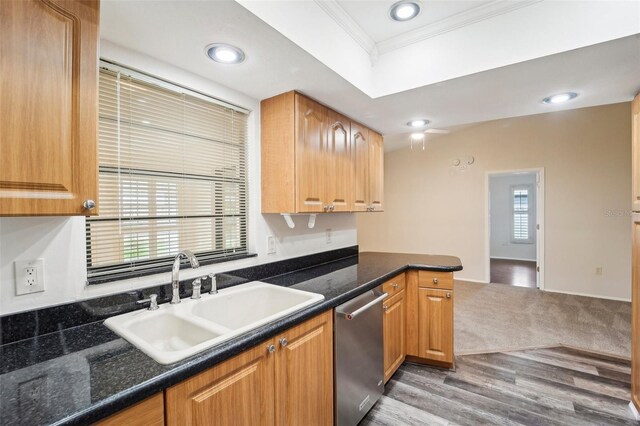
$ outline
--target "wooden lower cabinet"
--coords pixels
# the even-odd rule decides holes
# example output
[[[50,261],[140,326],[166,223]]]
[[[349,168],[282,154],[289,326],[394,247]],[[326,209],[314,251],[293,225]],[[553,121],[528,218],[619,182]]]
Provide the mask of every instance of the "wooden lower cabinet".
[[[273,425],[274,421],[274,373],[275,353],[268,352],[268,345],[273,342],[266,342],[166,390],[166,413],[167,425]]]
[[[275,369],[275,417],[277,425],[333,425],[333,333],[332,326],[333,316],[331,310],[287,331],[276,338],[277,346]]]
[[[160,426],[164,425],[164,402],[163,393],[160,392],[132,406],[94,424],[94,426],[120,426],[124,425],[131,426]]]
[[[453,291],[425,288],[420,288],[418,291],[418,318],[419,322],[418,331],[418,357],[446,363],[453,363]]]
[[[167,425],[291,425],[295,424],[316,425],[330,425],[333,420],[333,363],[332,312],[329,311],[288,330],[282,334],[236,356],[165,391]]]
[[[632,372],[631,399],[637,410],[640,410],[640,218],[636,219],[634,216],[633,227],[632,271],[632,366]]]
[[[406,349],[407,358],[414,362],[437,365],[444,367],[453,367],[454,353],[453,349],[454,335],[453,321],[454,297],[453,272],[439,272],[410,270],[406,274],[406,308],[407,312],[406,335]]]
[[[402,290],[386,300],[383,306],[384,311],[383,316],[384,357],[384,379],[386,383],[404,361],[406,352],[405,338],[406,328],[406,312],[405,291]]]

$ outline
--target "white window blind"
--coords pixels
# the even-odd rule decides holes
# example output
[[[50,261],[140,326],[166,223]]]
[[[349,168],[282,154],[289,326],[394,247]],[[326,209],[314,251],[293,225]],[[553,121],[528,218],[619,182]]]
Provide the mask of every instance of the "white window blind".
[[[99,85],[99,216],[88,218],[86,228],[88,277],[90,282],[110,277],[119,278],[168,268],[179,249],[190,249],[203,261],[236,257],[247,253],[247,187],[246,176],[247,112],[226,104],[132,71],[101,68]]]
[[[513,204],[513,240],[516,242],[527,242],[531,241],[530,234],[530,225],[529,220],[530,216],[529,211],[530,206],[529,193],[529,188],[512,188]]]

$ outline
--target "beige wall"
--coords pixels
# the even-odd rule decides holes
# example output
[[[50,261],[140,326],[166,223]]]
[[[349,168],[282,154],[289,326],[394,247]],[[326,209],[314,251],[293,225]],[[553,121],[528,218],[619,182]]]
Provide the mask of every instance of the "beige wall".
[[[630,300],[631,239],[630,222],[631,164],[630,103],[618,104],[480,123],[429,141],[425,151],[404,149],[388,153],[385,157],[385,213],[357,215],[358,239],[361,251],[380,251],[451,254],[461,258],[465,270],[456,274],[457,278],[481,281],[487,280],[486,213],[486,172],[543,167],[545,176],[545,290]],[[475,163],[464,171],[453,167],[452,160],[470,155],[475,156]],[[603,268],[603,275],[595,275],[597,265]]]

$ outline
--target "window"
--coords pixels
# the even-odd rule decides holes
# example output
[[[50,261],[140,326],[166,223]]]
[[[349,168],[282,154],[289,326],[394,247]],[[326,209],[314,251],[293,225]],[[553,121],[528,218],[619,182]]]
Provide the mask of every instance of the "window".
[[[530,243],[533,241],[532,236],[532,232],[530,220],[531,197],[530,196],[532,189],[530,186],[516,186],[511,188],[512,200],[512,206],[513,210],[512,215],[513,219],[512,228],[512,241],[515,243]]]
[[[226,260],[247,254],[247,185],[246,165],[247,111],[217,100],[134,71],[102,62],[99,84],[99,164],[100,216],[88,218],[86,226],[88,275],[90,283],[168,270],[178,249],[191,249],[202,262]]]

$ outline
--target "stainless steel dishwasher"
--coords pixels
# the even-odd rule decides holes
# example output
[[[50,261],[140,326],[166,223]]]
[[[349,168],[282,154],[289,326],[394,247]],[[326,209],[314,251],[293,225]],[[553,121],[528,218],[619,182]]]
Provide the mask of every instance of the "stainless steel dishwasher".
[[[388,294],[380,292],[380,287],[355,298],[339,306],[335,310],[335,418],[337,426],[356,426],[382,395],[384,388],[383,317],[382,303]]]

